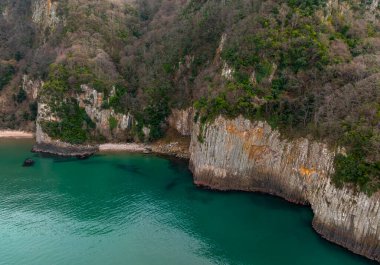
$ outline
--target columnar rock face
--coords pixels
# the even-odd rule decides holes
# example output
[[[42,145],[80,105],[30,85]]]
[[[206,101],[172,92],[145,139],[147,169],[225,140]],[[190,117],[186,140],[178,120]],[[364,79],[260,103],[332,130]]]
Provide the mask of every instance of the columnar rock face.
[[[272,130],[270,126],[264,122],[252,122],[241,117],[231,120],[220,117],[200,131],[200,125],[195,125],[193,130],[190,151],[191,155],[190,167],[194,175],[194,180],[196,184],[222,190],[261,191],[279,196],[296,203],[311,205],[314,215],[313,226],[323,237],[366,257],[380,261],[380,192],[369,197],[365,194],[348,187],[338,188],[331,182],[329,175],[333,173],[333,164],[335,153],[324,144],[302,139],[291,141],[283,139],[278,131]]]

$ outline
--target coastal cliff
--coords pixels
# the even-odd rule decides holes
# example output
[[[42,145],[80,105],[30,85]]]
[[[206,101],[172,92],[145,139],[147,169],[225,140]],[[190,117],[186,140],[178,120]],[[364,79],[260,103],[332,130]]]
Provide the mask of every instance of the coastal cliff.
[[[267,98],[276,98],[272,107],[280,106],[279,110],[266,114],[281,117],[284,121],[298,121],[288,126],[311,126],[344,132],[340,127],[342,120],[354,126],[365,121],[359,129],[371,128],[370,150],[375,150],[379,142],[376,134],[379,127],[379,95],[378,91],[379,47],[378,24],[374,23],[379,10],[379,0],[373,0],[362,6],[363,19],[356,19],[358,6],[335,0],[328,0],[325,6],[310,6],[305,2],[276,6],[275,1],[265,2],[258,10],[235,6],[234,1],[212,6],[212,1],[205,1],[205,8],[183,9],[189,13],[177,17],[200,17],[196,10],[208,10],[216,12],[206,16],[214,19],[200,23],[196,20],[181,30],[185,35],[181,37],[177,28],[170,29],[169,25],[182,25],[181,19],[158,23],[159,16],[152,14],[139,23],[132,5],[118,6],[115,1],[69,1],[33,0],[27,14],[32,14],[30,22],[34,27],[30,34],[37,49],[29,54],[19,49],[9,51],[4,69],[14,80],[5,82],[0,108],[5,125],[15,127],[13,113],[30,130],[34,129],[28,120],[29,102],[38,102],[35,151],[68,156],[87,156],[97,151],[99,142],[125,143],[133,140],[147,142],[151,131],[161,136],[167,128],[164,120],[184,138],[175,135],[159,140],[151,146],[136,147],[144,152],[162,153],[190,158],[190,167],[194,174],[194,184],[220,190],[258,191],[276,195],[298,204],[310,205],[314,213],[313,227],[325,238],[369,258],[380,261],[380,192],[369,196],[348,186],[338,188],[331,180],[337,150],[331,150],[327,145],[302,138],[288,141],[264,122],[252,122],[241,117],[231,120],[220,117],[204,127],[193,124],[194,110],[173,110],[167,119],[169,106],[188,106],[196,102],[211,113],[244,113],[269,104]],[[48,75],[46,93],[37,93],[43,86],[42,81],[34,82],[27,77],[20,78],[14,73],[24,61],[33,66],[25,72]],[[169,51],[188,51],[188,35],[197,47],[176,59]],[[167,34],[144,32],[147,19]],[[4,19],[11,25],[10,6],[1,8]],[[68,103],[60,111],[61,117],[53,110],[57,103]],[[63,127],[68,134],[73,128],[83,134],[67,136],[60,131]],[[223,28],[215,27],[222,21],[238,21]],[[119,95],[115,94],[115,84],[123,85]],[[75,126],[69,118],[78,113]],[[71,144],[63,141],[78,140],[83,144]],[[112,14],[112,18],[105,23],[104,14]],[[166,38],[152,41],[152,36],[161,36]],[[205,34],[204,28],[217,29]],[[268,17],[267,21],[255,21],[261,17]],[[189,135],[191,139],[189,154],[187,149]],[[377,162],[376,154],[368,157]],[[17,88],[22,78],[22,89]],[[235,18],[230,14],[243,14]],[[178,9],[178,14],[184,14],[182,9]],[[173,80],[173,84],[167,84],[167,80]]]
[[[38,114],[36,124],[36,143],[33,147],[32,151],[37,152],[50,154],[64,156],[82,157],[86,157],[93,154],[98,151],[98,146],[94,145],[76,145],[63,142],[57,139],[52,139],[47,133],[43,131],[41,124],[43,121],[47,121],[56,120],[57,118],[51,114],[50,109],[47,104],[39,103],[38,106]]]
[[[272,194],[298,204],[310,205],[314,213],[313,227],[323,237],[356,253],[380,262],[380,192],[369,196],[348,186],[339,188],[331,181],[331,175],[334,171],[334,157],[337,151],[329,149],[326,144],[316,142],[303,138],[292,140],[285,140],[278,131],[274,130],[265,122],[260,121],[252,122],[242,117],[231,120],[226,119],[220,116],[213,123],[205,125],[202,130],[200,124],[193,124],[193,109],[179,111],[174,110],[168,120],[169,124],[184,137],[191,133],[190,154],[190,169],[194,174],[194,184],[220,190],[256,191]],[[37,144],[35,150],[63,155],[81,156],[97,152],[97,146],[83,146],[71,145],[52,139],[44,132],[39,124],[41,119],[54,119],[54,116],[46,116],[47,111],[45,105],[39,103],[39,112],[36,135]],[[150,145],[148,149],[156,153],[165,153],[174,155],[179,152],[171,144],[161,143]]]
[[[132,138],[130,134],[133,123],[133,117],[129,114],[122,114],[118,113],[112,108],[104,108],[103,105],[108,104],[109,100],[115,93],[115,88],[111,92],[110,97],[105,98],[103,93],[98,92],[87,85],[81,85],[80,93],[77,94],[75,99],[79,107],[85,111],[88,117],[94,125],[94,129],[92,133],[92,137],[97,137],[103,141],[114,142],[124,142]],[[48,103],[39,102],[38,107],[36,123],[36,144],[33,149],[33,151],[65,156],[88,156],[98,151],[98,141],[93,141],[83,144],[72,144],[50,136],[43,128],[43,124],[47,122],[61,122],[61,118],[54,112]],[[43,89],[43,81],[35,92],[37,94],[39,90]]]
[[[330,175],[334,172],[333,164],[335,152],[331,150],[324,144],[311,141],[307,139],[299,139],[291,141],[283,139],[278,131],[274,130],[265,122],[252,122],[242,117],[232,120],[228,120],[219,116],[215,121],[201,130],[199,124],[194,126],[190,149],[190,167],[194,175],[195,184],[221,190],[231,190],[258,191],[268,193],[282,197],[292,202],[311,206],[314,213],[313,227],[323,237],[356,253],[375,260],[380,261],[380,192],[376,193],[370,197],[349,187],[337,188],[331,181]]]
[[[131,137],[128,132],[132,129],[133,121],[133,117],[130,113],[125,114],[121,114],[116,112],[113,108],[104,108],[103,105],[105,103],[109,104],[109,99],[115,95],[115,89],[112,89],[110,96],[106,98],[103,93],[98,92],[94,89],[86,85],[81,85],[82,93],[77,96],[77,100],[81,108],[84,108],[87,114],[90,118],[96,125],[96,128],[99,133],[109,141],[124,141]]]
[[[169,126],[173,128],[179,132],[182,136],[191,136],[193,127],[193,123],[194,112],[193,108],[189,108],[187,109],[182,109],[184,110],[176,109],[172,109],[171,115],[168,118],[168,122]]]
[[[33,148],[34,152],[48,153],[53,155],[77,157],[87,157],[99,151],[119,151],[134,152],[153,153],[188,159],[190,155],[189,154],[190,135],[193,122],[193,114],[192,109],[188,110],[174,110],[168,119],[168,122],[171,127],[163,138],[150,143],[146,142],[136,141],[128,142],[133,138],[131,131],[136,122],[130,114],[125,115],[117,113],[111,108],[104,109],[102,106],[107,101],[104,97],[103,93],[100,93],[86,85],[81,85],[82,93],[76,97],[80,107],[84,109],[88,116],[95,124],[94,133],[100,134],[103,140],[102,142],[107,141],[107,143],[102,144],[98,141],[94,141],[87,144],[72,144],[49,136],[47,132],[43,130],[43,124],[47,122],[60,122],[60,118],[55,115],[47,103],[38,103],[38,113],[36,123],[36,143]],[[110,119],[115,120],[115,126],[111,129]],[[149,132],[144,133],[144,138],[148,137]],[[171,125],[170,121],[174,122]]]

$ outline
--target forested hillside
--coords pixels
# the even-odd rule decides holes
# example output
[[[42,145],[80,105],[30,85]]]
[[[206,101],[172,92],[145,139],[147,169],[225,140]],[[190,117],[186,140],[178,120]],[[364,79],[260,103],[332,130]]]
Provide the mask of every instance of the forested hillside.
[[[333,147],[344,146],[346,155],[337,155],[335,180],[337,184],[352,182],[369,193],[380,188],[380,23],[379,0],[279,0],[275,1],[251,0],[140,0],[134,1],[112,0],[103,1],[77,0],[52,1],[48,0],[9,0],[0,2],[0,72],[1,126],[12,128],[31,128],[36,115],[36,101],[48,104],[59,119],[43,123],[44,130],[52,137],[75,143],[91,142],[100,139],[93,131],[93,123],[79,106],[76,97],[81,91],[81,85],[85,84],[103,93],[108,100],[103,109],[111,108],[120,113],[131,113],[137,121],[133,131],[142,141],[142,127],[150,128],[150,141],[162,137],[166,131],[165,120],[171,109],[196,106],[196,120],[203,124],[213,120],[219,113],[232,118],[241,114],[252,119],[265,120],[289,138],[308,137],[328,142]],[[42,79],[45,83],[35,100],[22,86],[24,74],[31,80]]]

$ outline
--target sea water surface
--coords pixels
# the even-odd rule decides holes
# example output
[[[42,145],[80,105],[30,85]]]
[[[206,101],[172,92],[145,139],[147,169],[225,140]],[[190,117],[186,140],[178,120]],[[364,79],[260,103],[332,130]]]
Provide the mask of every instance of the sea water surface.
[[[44,265],[77,264],[84,265],[129,264],[133,265],[146,264],[178,265],[207,264],[304,265],[356,265],[375,264],[320,238],[311,228],[312,212],[306,207],[295,206],[281,199],[265,195],[233,192],[229,193],[215,192],[196,188],[192,183],[192,177],[185,162],[174,161],[149,155],[117,154],[98,155],[86,160],[54,158],[29,153],[33,142],[28,141],[0,140],[0,264],[11,265]],[[37,161],[33,167],[24,168],[20,165],[28,156]]]

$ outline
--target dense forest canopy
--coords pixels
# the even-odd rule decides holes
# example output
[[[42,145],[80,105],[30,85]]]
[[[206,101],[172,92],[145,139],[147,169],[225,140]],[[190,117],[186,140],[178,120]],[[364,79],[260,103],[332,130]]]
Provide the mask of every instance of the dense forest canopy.
[[[17,109],[10,120],[8,114],[2,116],[1,125],[9,127],[35,119],[35,103],[27,100],[20,86],[22,74],[46,81],[37,99],[52,105],[61,119],[61,124],[46,124],[46,129],[56,138],[71,139],[77,143],[91,141],[88,132],[93,126],[89,120],[84,129],[82,121],[88,118],[77,105],[75,95],[81,92],[80,85],[86,84],[108,96],[113,88],[115,93],[104,108],[112,108],[121,113],[132,113],[139,125],[135,132],[140,136],[143,125],[149,127],[151,140],[161,137],[165,132],[165,120],[172,108],[183,108],[195,105],[196,119],[203,125],[221,114],[230,117],[242,115],[251,119],[265,120],[288,137],[307,137],[323,140],[333,147],[344,146],[346,154],[337,156],[335,180],[337,184],[350,181],[369,193],[380,188],[380,28],[379,1],[375,0],[205,0],[139,0],[135,1],[109,0],[67,0],[61,1],[39,0],[9,0],[0,2],[0,89],[3,96]],[[79,127],[72,136],[64,130],[62,123]],[[43,9],[47,1],[49,10]]]

